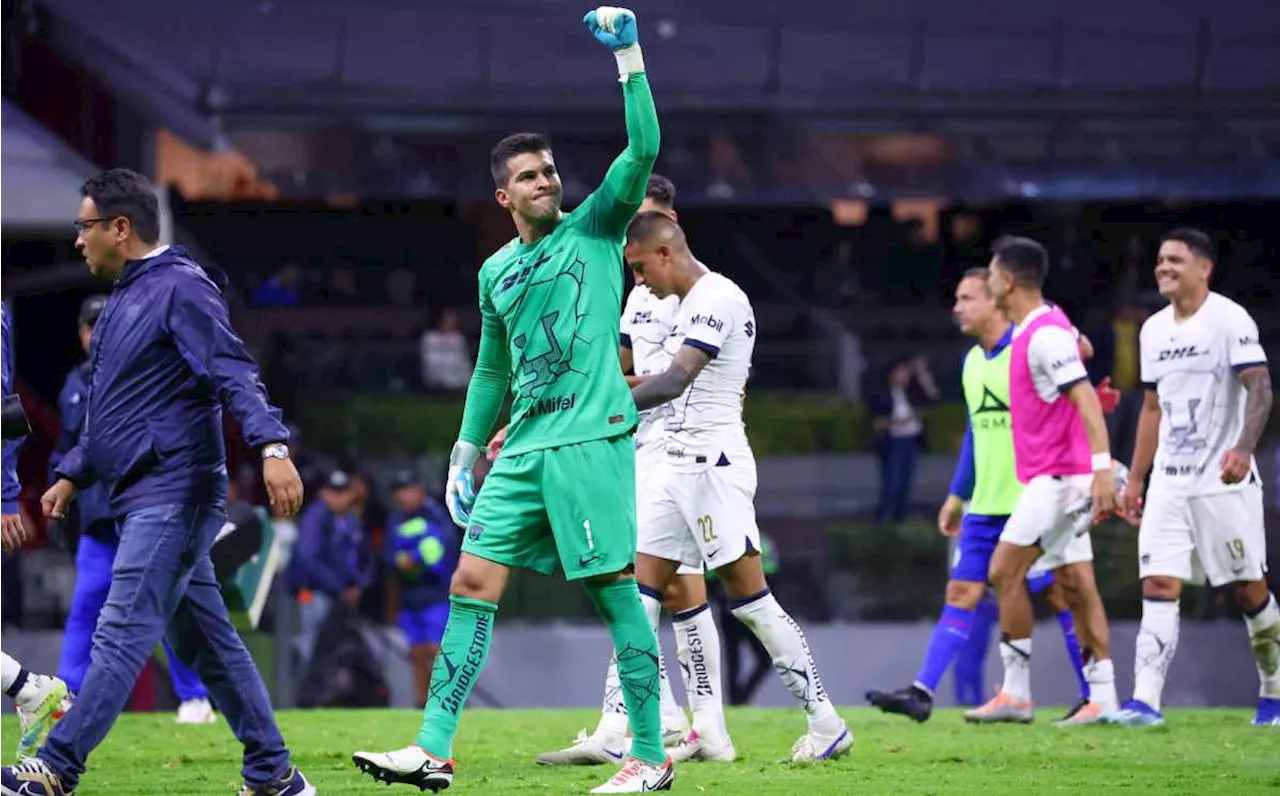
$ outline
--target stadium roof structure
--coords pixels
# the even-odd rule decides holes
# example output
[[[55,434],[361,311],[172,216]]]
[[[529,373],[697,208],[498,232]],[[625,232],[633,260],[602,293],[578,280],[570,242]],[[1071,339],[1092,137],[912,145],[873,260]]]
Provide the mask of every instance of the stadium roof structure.
[[[99,170],[6,99],[0,103],[0,120],[4,145],[0,158],[0,169],[4,176],[0,198],[0,223],[6,231],[38,231],[54,229],[71,235],[71,222],[74,218],[75,200],[84,181]]]
[[[900,0],[890,3],[796,0],[783,4],[755,0],[645,0],[640,10],[645,55],[664,123],[784,124],[863,132],[920,131],[944,133],[974,164],[1084,159],[1096,165],[1236,159],[1244,176],[1280,159],[1280,72],[1275,59],[1280,3],[1268,0],[1009,0]],[[464,131],[517,119],[555,117],[585,124],[617,113],[617,94],[599,50],[580,28],[583,3],[564,0],[361,0],[221,0],[216,3],[183,3],[170,0],[40,0],[50,44],[153,118],[199,146],[217,147],[235,130],[340,128],[424,132]]]

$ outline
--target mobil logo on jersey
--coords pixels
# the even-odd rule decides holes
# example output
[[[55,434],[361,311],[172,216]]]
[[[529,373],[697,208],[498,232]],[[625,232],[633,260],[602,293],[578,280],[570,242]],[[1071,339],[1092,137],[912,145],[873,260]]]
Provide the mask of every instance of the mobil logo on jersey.
[[[693,316],[689,319],[688,325],[692,327],[699,326],[704,326],[719,331],[723,331],[724,320],[717,319],[713,314],[704,314],[700,313]]]

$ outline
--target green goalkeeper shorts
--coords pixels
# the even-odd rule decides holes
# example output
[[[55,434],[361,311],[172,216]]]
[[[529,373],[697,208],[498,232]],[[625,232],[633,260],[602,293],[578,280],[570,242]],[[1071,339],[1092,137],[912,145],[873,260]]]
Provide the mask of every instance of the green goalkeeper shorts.
[[[636,553],[635,459],[634,436],[629,434],[498,458],[484,480],[474,506],[461,551],[512,567],[520,567],[551,575],[558,560],[568,581],[621,571],[634,566]]]

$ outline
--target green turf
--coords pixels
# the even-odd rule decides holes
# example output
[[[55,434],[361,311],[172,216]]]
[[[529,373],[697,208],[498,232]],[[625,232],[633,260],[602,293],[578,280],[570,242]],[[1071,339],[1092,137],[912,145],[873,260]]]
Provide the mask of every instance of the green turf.
[[[804,725],[798,710],[733,709],[727,718],[740,758],[735,764],[690,763],[678,767],[675,792],[817,796],[821,794],[978,794],[982,796],[1044,794],[1280,794],[1280,730],[1249,726],[1250,713],[1240,710],[1173,710],[1168,727],[1147,729],[1100,727],[1058,729],[1050,724],[1060,711],[1044,711],[1034,726],[966,726],[956,711],[939,711],[925,726],[863,709],[842,710],[858,740],[851,755],[834,763],[801,767],[780,763]],[[171,794],[234,794],[239,784],[239,748],[224,724],[199,727],[174,726],[171,714],[132,714],[124,716],[92,759],[77,796]],[[614,772],[607,767],[543,768],[532,763],[536,753],[565,745],[582,726],[593,726],[598,714],[592,711],[477,711],[466,712],[456,750],[458,777],[449,794],[584,794]],[[413,737],[419,721],[416,711],[284,711],[279,719],[296,761],[323,795],[417,792],[403,786],[390,789],[361,776],[352,766],[349,753],[357,749],[383,750],[402,746]],[[17,723],[6,716],[2,725],[6,759],[11,758]]]

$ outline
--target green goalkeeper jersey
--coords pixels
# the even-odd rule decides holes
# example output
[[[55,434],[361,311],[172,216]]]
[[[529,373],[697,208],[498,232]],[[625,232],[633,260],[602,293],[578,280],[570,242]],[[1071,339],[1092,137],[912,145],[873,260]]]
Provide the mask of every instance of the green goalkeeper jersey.
[[[638,422],[635,405],[621,370],[618,353],[623,284],[623,245],[627,228],[641,203],[658,149],[659,127],[651,93],[644,73],[634,73],[623,84],[629,146],[611,165],[602,183],[578,208],[564,215],[552,232],[531,245],[515,239],[487,259],[478,274],[482,332],[475,371],[467,396],[459,439],[481,446],[486,443],[501,408],[503,394],[509,389],[513,401],[503,456],[616,436],[632,431]]]

